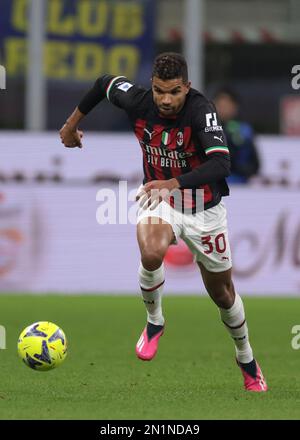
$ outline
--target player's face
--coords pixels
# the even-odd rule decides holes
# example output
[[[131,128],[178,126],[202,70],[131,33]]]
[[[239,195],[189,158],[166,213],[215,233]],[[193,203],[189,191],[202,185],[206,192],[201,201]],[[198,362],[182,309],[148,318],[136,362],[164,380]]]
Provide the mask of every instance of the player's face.
[[[165,116],[171,116],[176,114],[180,111],[183,106],[185,102],[186,96],[189,91],[190,87],[190,82],[185,84],[181,78],[166,80],[159,79],[159,78],[154,76],[152,79],[152,84],[153,98],[155,103],[158,108],[160,113]]]

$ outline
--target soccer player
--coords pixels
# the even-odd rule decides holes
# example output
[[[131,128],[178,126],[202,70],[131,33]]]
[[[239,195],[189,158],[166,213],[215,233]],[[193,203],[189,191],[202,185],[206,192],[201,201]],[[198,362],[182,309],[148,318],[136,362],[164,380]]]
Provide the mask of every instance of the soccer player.
[[[159,339],[163,334],[165,325],[161,301],[165,278],[163,260],[169,246],[182,237],[193,253],[201,272],[204,284],[210,296],[219,309],[221,319],[234,341],[237,365],[241,368],[246,390],[262,392],[267,390],[267,385],[257,362],[254,358],[248,335],[248,331],[242,299],[235,291],[231,276],[232,268],[231,256],[227,230],[226,211],[222,198],[230,193],[225,179],[230,173],[230,158],[225,136],[219,122],[215,107],[198,91],[192,88],[189,81],[186,60],[178,53],[161,53],[154,61],[152,76],[152,87],[148,90],[132,83],[127,77],[106,75],[97,79],[93,87],[85,96],[60,130],[61,141],[67,147],[82,147],[82,132],[78,128],[79,122],[105,97],[113,104],[125,110],[131,122],[135,134],[142,149],[143,157],[144,182],[137,195],[140,204],[137,221],[137,237],[141,255],[139,278],[142,296],[147,310],[147,323],[136,345],[136,355],[142,360],[150,360],[156,355]],[[174,197],[169,196],[178,191],[182,196],[179,209]],[[199,210],[198,193],[202,189],[204,209]]]

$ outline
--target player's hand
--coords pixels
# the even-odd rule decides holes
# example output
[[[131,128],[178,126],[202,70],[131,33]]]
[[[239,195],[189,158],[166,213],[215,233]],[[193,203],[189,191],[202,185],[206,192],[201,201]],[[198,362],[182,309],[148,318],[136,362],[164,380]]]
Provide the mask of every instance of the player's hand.
[[[170,196],[171,192],[178,188],[180,186],[178,181],[175,178],[167,180],[156,180],[146,183],[140,190],[136,197],[136,200],[139,201],[139,205],[144,209],[150,208],[151,211],[156,208],[161,201],[166,199]]]
[[[83,136],[83,132],[81,130],[74,128],[70,127],[68,123],[67,123],[63,125],[63,126],[60,130],[60,135],[61,141],[64,145],[65,147],[72,148],[79,147],[77,148],[82,148],[82,142],[81,140]]]

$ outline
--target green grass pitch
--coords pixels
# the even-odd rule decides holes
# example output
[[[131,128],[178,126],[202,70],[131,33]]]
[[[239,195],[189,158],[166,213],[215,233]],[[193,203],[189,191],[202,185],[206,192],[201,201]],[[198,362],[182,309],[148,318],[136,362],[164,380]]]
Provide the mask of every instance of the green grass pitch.
[[[220,321],[218,311],[209,298],[201,296],[187,297],[165,296],[163,304],[166,318],[166,331],[161,339],[157,357],[150,362],[142,362],[136,358],[134,348],[145,323],[144,305],[138,296],[60,296],[54,295],[40,296],[0,295],[0,324],[5,326],[7,334],[7,348],[0,351],[0,419],[96,419],[100,420],[133,419],[174,419],[300,419],[300,350],[291,349],[292,326],[300,324],[299,299],[286,298],[244,298],[251,342],[269,386],[268,393],[248,393],[243,388],[241,373],[235,363],[233,342]],[[24,327],[38,320],[50,320],[61,326],[67,335],[69,346],[69,352],[65,363],[57,369],[47,372],[34,371],[25,366],[17,356],[16,344],[19,334]]]

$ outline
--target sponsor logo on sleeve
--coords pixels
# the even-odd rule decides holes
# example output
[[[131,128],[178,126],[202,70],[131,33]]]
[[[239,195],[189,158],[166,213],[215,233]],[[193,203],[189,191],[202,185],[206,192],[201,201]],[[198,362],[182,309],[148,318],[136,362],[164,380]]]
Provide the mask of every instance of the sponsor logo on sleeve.
[[[205,132],[209,132],[222,131],[222,126],[220,125],[218,125],[216,112],[212,113],[207,113],[206,116],[206,123]]]
[[[117,88],[125,92],[126,92],[134,85],[128,82],[124,82],[122,83],[118,85],[117,84]]]

